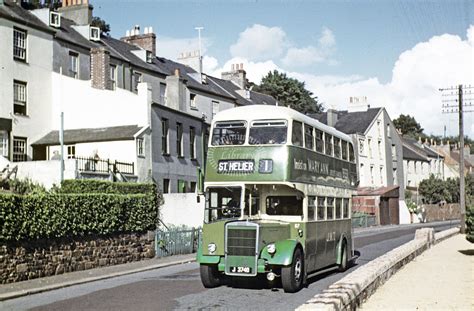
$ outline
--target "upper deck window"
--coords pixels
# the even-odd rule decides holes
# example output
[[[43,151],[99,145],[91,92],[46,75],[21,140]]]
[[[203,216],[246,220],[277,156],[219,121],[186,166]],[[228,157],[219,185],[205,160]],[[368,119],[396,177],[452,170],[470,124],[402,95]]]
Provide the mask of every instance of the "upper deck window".
[[[313,150],[313,143],[314,139],[313,134],[313,127],[310,126],[306,124],[304,125],[305,137],[305,147],[309,149]]]
[[[324,151],[324,145],[323,132],[319,130],[316,129],[316,151],[323,153]]]
[[[212,146],[225,145],[243,145],[245,141],[246,129],[246,121],[232,121],[228,122],[216,122],[212,135]]]
[[[340,145],[341,139],[337,137],[335,137],[333,138],[334,144],[334,157],[339,158],[341,157],[341,149]]]
[[[249,145],[268,144],[285,144],[287,137],[287,122],[284,120],[276,120],[268,121],[261,120],[253,122],[250,128],[249,135]]]
[[[347,144],[349,145],[349,161],[354,162],[355,162],[355,157],[353,145],[351,143]]]
[[[292,141],[293,145],[298,146],[303,146],[302,133],[302,123],[297,121],[293,121],[292,132]]]
[[[325,133],[325,153],[328,155],[332,156],[333,150],[333,146],[332,135]]]

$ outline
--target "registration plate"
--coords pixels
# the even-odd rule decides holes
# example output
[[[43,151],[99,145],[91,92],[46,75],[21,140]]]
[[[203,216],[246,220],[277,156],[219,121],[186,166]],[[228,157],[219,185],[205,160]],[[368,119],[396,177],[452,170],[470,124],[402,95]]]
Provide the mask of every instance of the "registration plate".
[[[233,273],[237,273],[248,274],[252,273],[252,271],[251,267],[244,267],[238,266],[240,267],[230,267],[230,272]]]

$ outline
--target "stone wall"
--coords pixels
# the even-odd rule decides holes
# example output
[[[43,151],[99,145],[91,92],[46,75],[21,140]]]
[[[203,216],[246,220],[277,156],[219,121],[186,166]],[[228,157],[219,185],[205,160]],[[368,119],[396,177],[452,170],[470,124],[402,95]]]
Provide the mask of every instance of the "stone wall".
[[[422,205],[420,211],[420,216],[422,217],[422,221],[425,222],[442,221],[446,220],[459,219],[460,217],[460,207],[458,203],[453,204],[436,204]]]
[[[15,245],[0,245],[0,284],[4,284],[75,271],[90,269],[98,267],[113,265],[153,258],[155,254],[154,245],[154,233],[140,235],[136,234],[127,234],[113,235],[106,237],[92,236],[72,239],[42,240],[31,242],[21,242]]]

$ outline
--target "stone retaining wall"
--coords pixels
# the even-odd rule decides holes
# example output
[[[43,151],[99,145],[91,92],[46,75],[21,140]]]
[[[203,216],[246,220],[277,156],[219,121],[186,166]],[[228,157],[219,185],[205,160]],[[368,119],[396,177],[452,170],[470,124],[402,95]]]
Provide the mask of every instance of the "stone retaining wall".
[[[432,228],[418,229],[415,235],[415,239],[379,257],[356,270],[330,286],[320,294],[315,296],[296,309],[300,311],[307,310],[355,310],[364,301],[380,286],[402,267],[431,246],[431,245],[460,232],[458,227],[435,234]]]
[[[31,242],[22,242],[15,245],[0,245],[0,284],[4,284],[75,271],[83,270],[141,260],[154,257],[155,253],[154,246],[154,234],[123,234],[104,237],[92,236],[72,239],[42,240]]]
[[[460,219],[460,205],[457,203],[453,203],[451,204],[427,204],[421,206],[421,215],[424,222],[444,221],[445,220]]]

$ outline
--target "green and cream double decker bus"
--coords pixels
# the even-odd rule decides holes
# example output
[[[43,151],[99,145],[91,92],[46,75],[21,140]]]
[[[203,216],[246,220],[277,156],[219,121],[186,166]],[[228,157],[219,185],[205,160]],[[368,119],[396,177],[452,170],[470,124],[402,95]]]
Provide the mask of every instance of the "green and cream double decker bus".
[[[224,277],[254,277],[264,273],[270,282],[280,277],[283,289],[287,292],[296,292],[302,287],[307,277],[319,272],[335,268],[345,270],[353,255],[351,216],[351,199],[357,183],[357,174],[353,148],[350,137],[292,109],[284,107],[258,105],[229,109],[216,114],[212,124],[205,173],[204,193],[206,200],[202,238],[197,256],[203,285],[209,288],[219,286]]]

